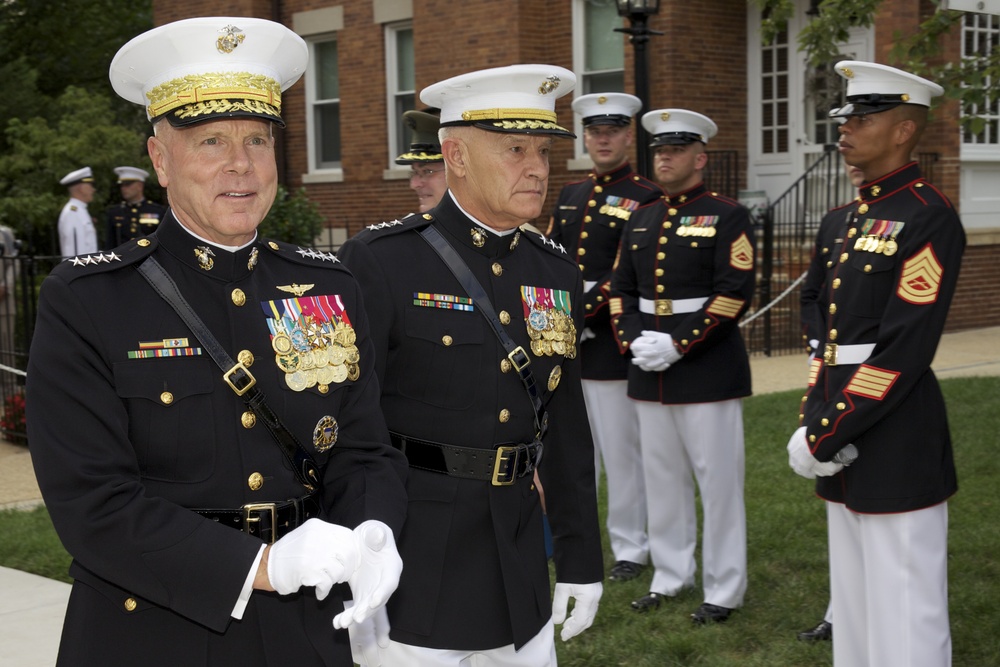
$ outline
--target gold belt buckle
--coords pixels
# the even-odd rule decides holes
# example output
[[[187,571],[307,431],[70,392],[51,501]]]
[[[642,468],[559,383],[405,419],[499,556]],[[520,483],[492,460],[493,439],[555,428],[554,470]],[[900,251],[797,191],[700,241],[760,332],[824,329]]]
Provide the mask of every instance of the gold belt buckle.
[[[271,530],[269,543],[273,544],[275,541],[277,529],[276,503],[267,503],[247,504],[242,507],[244,514],[244,520],[245,528],[244,532],[250,533],[248,524],[261,521],[260,517],[255,516],[251,516],[251,512],[260,511],[270,511],[270,516]]]
[[[497,448],[493,474],[491,482],[493,486],[506,486],[514,483],[518,459],[520,448],[516,446],[501,446]]]
[[[242,396],[251,388],[255,385],[256,381],[253,375],[248,371],[246,367],[242,362],[238,362],[235,366],[225,373],[223,377],[224,380],[238,396]],[[249,380],[246,386],[241,389],[235,386],[230,377],[238,370],[242,370],[243,372]]]
[[[669,316],[673,315],[673,305],[671,299],[657,299],[655,302],[655,314],[658,316]]]
[[[826,344],[824,348],[823,359],[828,366],[836,366],[837,362],[838,344]]]

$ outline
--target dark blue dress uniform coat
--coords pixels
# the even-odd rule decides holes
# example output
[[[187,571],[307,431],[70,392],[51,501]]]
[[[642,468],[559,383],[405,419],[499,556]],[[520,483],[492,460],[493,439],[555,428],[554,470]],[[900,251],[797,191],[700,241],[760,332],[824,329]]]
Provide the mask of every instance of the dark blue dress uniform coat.
[[[112,249],[125,242],[152,233],[163,218],[167,209],[163,206],[144,198],[140,203],[132,204],[124,201],[108,208],[106,218],[106,249]]]
[[[664,193],[655,183],[635,173],[630,165],[626,164],[612,172],[600,175],[593,173],[583,180],[567,184],[560,192],[547,234],[550,239],[562,245],[571,257],[575,257],[581,269],[585,283],[597,283],[584,294],[585,326],[595,335],[581,343],[580,355],[583,365],[583,378],[597,380],[624,380],[627,376],[628,360],[620,353],[612,329],[608,305],[612,272],[617,258],[621,236],[631,215],[641,206],[657,200]]]
[[[461,212],[448,194],[428,213],[370,227],[345,243],[339,255],[361,283],[376,345],[377,366],[383,389],[382,405],[390,431],[428,441],[489,450],[500,444],[532,442],[535,432],[532,404],[491,327],[478,309],[446,307],[467,295],[447,266],[418,233],[431,222],[460,255],[484,289],[513,342],[529,350],[522,295],[522,287],[561,290],[568,294],[576,329],[582,325],[582,285],[577,264],[539,234],[520,231],[502,237],[486,231]],[[409,510],[399,545],[404,567],[400,585],[388,604],[393,639],[406,644],[445,649],[489,649],[514,643],[518,648],[538,633],[551,617],[551,600],[539,494],[529,474],[509,486],[493,486],[490,481],[463,479],[411,467],[408,480]],[[579,358],[529,353],[530,366],[548,408],[549,426],[539,471],[554,539],[556,581],[571,583],[600,582],[603,568],[595,495],[593,446],[582,393]]]
[[[810,341],[822,341],[825,335],[825,330],[828,305],[824,288],[828,267],[833,267],[834,253],[838,252],[853,216],[853,210],[848,204],[829,211],[822,219],[818,228],[815,243],[807,273],[800,290],[800,317],[804,342],[808,353],[814,354],[818,351]],[[822,350],[822,345],[817,349]]]
[[[28,372],[28,428],[37,479],[60,538],[71,555],[73,583],[60,651],[60,665],[351,665],[346,632],[333,632],[332,617],[343,608],[337,590],[320,603],[309,588],[288,597],[254,590],[241,621],[230,617],[262,540],[194,513],[191,508],[233,508],[300,497],[306,494],[263,424],[254,424],[244,403],[224,381],[221,372],[169,304],[159,297],[135,268],[147,256],[155,257],[231,357],[245,360],[272,409],[325,470],[323,480],[325,518],[351,527],[367,519],[381,519],[399,534],[405,514],[405,461],[390,445],[380,409],[372,343],[357,283],[332,255],[261,240],[232,254],[216,248],[208,271],[204,243],[189,235],[169,213],[155,234],[107,252],[62,261],[43,283]],[[358,379],[293,392],[277,365],[262,303],[295,297],[277,286],[311,285],[306,295],[339,295],[358,339]],[[324,417],[335,419],[337,436],[332,448],[313,446]],[[156,343],[165,356],[141,355],[142,343]]]
[[[831,366],[818,354],[813,363],[802,418],[811,450],[819,461],[828,461],[849,442],[858,448],[858,459],[836,476],[817,478],[817,493],[826,500],[843,503],[851,510],[866,513],[892,513],[921,509],[941,502],[958,490],[945,405],[936,378],[930,369],[956,285],[966,238],[959,217],[946,197],[922,178],[917,163],[912,163],[860,188],[861,199],[850,206],[851,218],[842,243],[832,252],[825,269],[827,312],[821,346],[875,344],[874,351],[864,363]]]
[[[633,215],[623,237],[621,258],[613,276],[611,312],[619,345],[623,354],[644,329],[669,333],[684,357],[661,373],[645,372],[630,363],[627,392],[634,399],[672,404],[712,402],[747,396],[751,393],[749,360],[737,321],[750,305],[754,289],[754,237],[748,210],[737,202],[708,191],[703,183],[686,192],[664,197]],[[708,297],[696,312],[662,315],[641,313],[638,299],[688,299]]]

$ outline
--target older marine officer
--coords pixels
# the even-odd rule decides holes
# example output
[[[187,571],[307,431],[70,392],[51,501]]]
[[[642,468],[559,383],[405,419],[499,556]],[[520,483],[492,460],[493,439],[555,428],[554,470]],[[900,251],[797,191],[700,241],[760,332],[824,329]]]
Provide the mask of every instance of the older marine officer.
[[[145,104],[155,129],[147,147],[161,185],[168,189],[170,210],[155,233],[103,253],[80,256],[57,267],[43,284],[28,377],[29,431],[37,477],[58,534],[72,557],[73,584],[59,652],[59,665],[351,665],[346,632],[333,630],[367,619],[391,595],[402,567],[393,542],[405,515],[402,457],[392,449],[380,414],[372,344],[358,286],[332,255],[259,238],[255,230],[272,204],[277,186],[273,128],[280,125],[281,93],[299,79],[307,62],[306,44],[286,27],[259,19],[206,17],[165,25],[133,39],[120,50],[111,65],[111,84],[124,99]],[[344,612],[343,590],[331,591],[338,582],[349,582],[356,605]]]
[[[408,519],[399,540],[406,569],[388,608],[392,639],[381,659],[389,665],[554,665],[554,624],[565,622],[560,636],[566,641],[591,625],[601,596],[602,560],[596,505],[592,443],[581,386],[576,334],[583,324],[581,275],[575,261],[558,245],[520,227],[541,213],[549,174],[548,154],[555,138],[573,136],[556,122],[555,99],[571,90],[576,77],[565,69],[547,65],[517,65],[460,75],[422,90],[421,101],[441,109],[441,138],[449,189],[438,206],[425,213],[373,226],[345,244],[340,256],[359,279],[369,308],[383,393],[382,405],[394,441],[410,462]],[[539,493],[532,477],[536,467],[545,489],[547,513],[554,532],[555,598],[551,601]],[[576,599],[571,616],[566,618],[568,598]]]
[[[397,164],[410,166],[410,187],[418,196],[419,212],[425,212],[437,205],[447,189],[447,183],[445,177],[445,167],[441,151],[440,140],[437,135],[440,125],[439,116],[428,111],[409,110],[403,114],[403,121],[412,133],[412,140],[408,150],[395,158]]]

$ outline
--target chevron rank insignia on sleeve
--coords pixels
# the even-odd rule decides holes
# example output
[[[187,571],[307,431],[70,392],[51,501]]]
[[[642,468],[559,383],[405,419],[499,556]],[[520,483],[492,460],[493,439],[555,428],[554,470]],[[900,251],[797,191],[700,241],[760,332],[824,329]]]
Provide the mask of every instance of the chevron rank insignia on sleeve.
[[[929,244],[904,262],[897,290],[897,296],[906,302],[917,305],[925,305],[934,303],[937,299],[943,274],[943,268],[933,251],[933,247]]]

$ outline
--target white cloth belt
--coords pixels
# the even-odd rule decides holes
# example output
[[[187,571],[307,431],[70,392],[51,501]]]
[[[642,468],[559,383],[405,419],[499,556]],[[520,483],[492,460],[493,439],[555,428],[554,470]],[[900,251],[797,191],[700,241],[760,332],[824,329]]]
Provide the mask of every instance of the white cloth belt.
[[[654,300],[643,298],[639,298],[639,310],[644,313],[662,316],[695,312],[702,307],[709,297],[696,297],[698,298],[678,299],[658,299]]]
[[[598,282],[596,281],[584,281],[584,290],[585,292],[589,292],[592,288],[598,284]]]
[[[829,366],[848,365],[854,365],[864,363],[871,355],[875,347],[874,343],[868,344],[841,345],[833,344],[826,344],[824,348],[823,357],[824,363]]]

